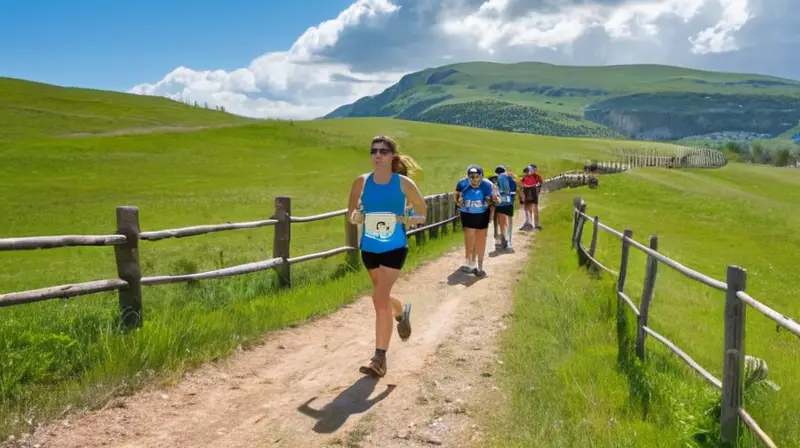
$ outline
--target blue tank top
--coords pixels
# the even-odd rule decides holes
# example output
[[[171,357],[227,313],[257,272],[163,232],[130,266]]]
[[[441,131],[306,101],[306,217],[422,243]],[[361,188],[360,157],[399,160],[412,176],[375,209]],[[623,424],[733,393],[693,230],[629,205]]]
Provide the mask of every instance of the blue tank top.
[[[472,187],[468,179],[463,179],[457,184],[456,191],[461,192],[463,201],[460,210],[465,213],[472,213],[477,214],[484,213],[490,208],[486,199],[492,196],[493,185],[489,180],[483,179],[477,187]]]
[[[500,201],[499,206],[508,206],[514,204],[513,200],[516,193],[516,182],[507,174],[504,173],[499,175],[497,183],[499,191]]]
[[[373,175],[371,172],[365,181],[361,199],[364,215],[364,221],[362,229],[361,250],[366,252],[381,253],[401,248],[407,247],[407,239],[405,225],[397,221],[395,215],[404,216],[406,209],[406,196],[402,189],[400,176],[394,172],[388,184],[378,184],[374,182]]]

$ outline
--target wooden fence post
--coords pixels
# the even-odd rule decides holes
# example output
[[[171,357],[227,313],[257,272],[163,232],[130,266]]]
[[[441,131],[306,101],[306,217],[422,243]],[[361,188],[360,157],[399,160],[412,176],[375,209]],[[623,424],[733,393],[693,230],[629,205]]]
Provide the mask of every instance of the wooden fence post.
[[[599,230],[599,220],[598,216],[594,216],[592,235],[589,251],[589,256],[595,259],[595,255],[597,247],[597,242]],[[591,270],[596,272],[599,271],[599,267],[595,263],[595,262],[590,259],[587,261]]]
[[[646,351],[645,348],[646,333],[643,328],[648,325],[648,319],[649,309],[653,298],[658,266],[658,261],[655,257],[648,255],[646,263],[646,270],[640,307],[640,313],[637,324],[637,333],[636,352],[637,356],[640,360],[644,360]],[[657,235],[650,235],[649,240],[649,247],[654,251],[658,251],[658,239]]]
[[[278,221],[274,227],[273,258],[281,258],[284,262],[275,268],[278,275],[279,283],[280,287],[291,287],[291,269],[288,263],[290,256],[291,228],[291,197],[276,197],[274,202],[275,206],[274,218]]]
[[[630,245],[625,238],[631,239],[633,235],[632,229],[626,228],[623,233],[622,247],[621,252],[621,258],[619,274],[617,283],[617,291],[623,293],[624,289],[626,278],[629,254],[630,249]]]
[[[449,198],[450,208],[452,215],[450,216],[455,216],[460,214],[460,210],[457,207],[453,193],[449,193],[448,196]],[[453,232],[457,232],[460,218],[454,220],[452,224],[453,228]]]
[[[727,286],[724,319],[724,333],[725,337],[724,348],[721,407],[721,439],[726,442],[736,442],[738,437],[739,421],[738,409],[743,405],[743,389],[745,350],[745,315],[746,305],[736,295],[738,291],[744,291],[746,287],[746,271],[740,267],[729,265],[727,269]]]
[[[356,249],[348,252],[346,256],[346,263],[353,268],[357,269],[361,266],[360,262],[359,245],[358,226],[350,222],[348,214],[344,216],[345,232],[345,245]]]
[[[573,201],[573,220],[572,243],[572,248],[575,248],[577,243],[578,230],[580,221],[580,216],[579,211],[582,200],[580,197],[575,197]]]
[[[440,195],[436,195],[431,199],[432,205],[432,213],[433,211],[432,223],[437,223],[441,221],[441,200]],[[439,224],[430,229],[431,238],[439,238]]]
[[[141,280],[142,276],[140,268],[138,246],[140,229],[138,208],[131,206],[120,206],[116,208],[117,229],[116,233],[124,235],[128,240],[123,244],[115,245],[115,254],[117,271],[119,278],[127,282],[129,286],[119,290],[118,295],[121,320],[122,325],[128,329],[141,327],[143,318],[142,309],[142,289]]]
[[[440,207],[442,220],[450,219],[451,215],[450,202],[450,198],[448,194],[441,194]],[[449,227],[447,224],[443,224],[441,230],[442,234],[445,235],[449,234]]]
[[[426,199],[426,224],[424,225],[429,225],[435,222],[433,214],[434,207],[433,206],[433,198],[428,198],[430,199]],[[428,238],[431,239],[435,237],[435,233],[433,228],[429,228],[427,232],[428,232]]]
[[[424,231],[421,231],[414,234],[417,247],[425,243],[425,238]],[[426,215],[426,223],[427,221],[427,214],[428,212],[427,207],[425,211]],[[423,226],[426,224],[422,223],[424,224],[417,225],[419,226]],[[427,206],[427,202],[426,200],[426,204]]]
[[[576,237],[576,246],[580,246],[581,244],[583,231],[585,223],[586,218],[582,215],[585,214],[586,208],[586,203],[582,201],[578,208],[579,214],[579,220],[577,232]]]

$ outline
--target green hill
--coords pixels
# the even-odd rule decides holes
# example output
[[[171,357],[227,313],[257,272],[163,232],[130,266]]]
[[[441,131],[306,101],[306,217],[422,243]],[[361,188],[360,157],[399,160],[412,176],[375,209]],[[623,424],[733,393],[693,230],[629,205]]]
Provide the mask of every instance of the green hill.
[[[394,117],[403,119],[559,136],[620,137],[649,140],[670,140],[728,133],[751,135],[760,138],[773,138],[785,133],[800,122],[800,81],[753,74],[713,72],[661,65],[585,66],[563,66],[534,62],[509,64],[471,62],[426,69],[406,76],[380,94],[339,107],[323,118],[360,117]]]
[[[161,97],[136,95],[124,93],[88,89],[64,87],[18,79],[0,77],[0,141],[47,136],[69,136],[105,133],[123,133],[128,134],[160,129],[185,130],[206,127],[241,124],[245,124],[254,120],[211,109],[192,106]]]

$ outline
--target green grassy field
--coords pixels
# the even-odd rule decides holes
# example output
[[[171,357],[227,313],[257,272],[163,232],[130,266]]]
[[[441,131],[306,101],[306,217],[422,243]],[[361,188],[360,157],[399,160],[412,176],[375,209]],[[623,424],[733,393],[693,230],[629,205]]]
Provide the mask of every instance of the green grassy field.
[[[47,104],[47,114],[17,114],[0,104],[0,113],[15,115],[13,124],[0,140],[0,236],[113,233],[115,205],[139,205],[143,231],[270,217],[275,195],[292,196],[294,216],[344,208],[351,179],[369,169],[368,142],[376,134],[392,134],[425,170],[417,180],[423,194],[450,191],[471,162],[490,169],[501,162],[517,169],[536,162],[545,177],[583,166],[584,159],[610,159],[615,148],[650,148],[652,143],[537,136],[380,118],[283,122],[242,120],[230,115],[149,98],[39,86],[17,104]],[[505,382],[514,406],[498,411],[512,426],[493,421],[500,446],[673,446],[703,431],[714,433],[713,421],[703,415],[715,394],[660,346],[650,341],[652,361],[642,368],[626,361],[617,368],[617,348],[610,282],[593,281],[577,269],[569,244],[571,196],[585,195],[591,213],[617,228],[632,227],[642,242],[649,232],[659,233],[663,252],[720,279],[727,263],[739,263],[750,269],[749,292],[786,314],[800,316],[791,274],[793,228],[800,216],[791,212],[800,197],[793,171],[735,165],[717,171],[643,170],[602,178],[600,190],[567,190],[550,195],[529,276],[519,285],[514,326],[506,338]],[[143,329],[126,337],[114,332],[117,306],[115,293],[4,308],[0,317],[0,439],[32,422],[59,415],[68,405],[98,407],[114,395],[128,393],[150,380],[162,379],[255,342],[265,332],[331,312],[369,286],[365,274],[344,272],[340,256],[299,266],[293,272],[297,289],[277,292],[272,272],[188,285],[145,287]],[[718,375],[721,367],[722,298],[661,267],[651,323]],[[144,275],[176,274],[271,258],[271,228],[142,243],[140,255]],[[798,439],[798,383],[790,373],[797,368],[798,342],[775,331],[768,321],[750,312],[747,343],[751,354],[768,359],[771,377],[784,389],[748,400],[748,408],[782,447]],[[112,248],[64,248],[0,253],[0,293],[116,276]],[[292,255],[300,255],[339,246],[344,242],[342,218],[293,226]],[[414,251],[411,266],[461,242],[456,234]],[[636,298],[643,273],[644,257],[634,251],[629,293]],[[614,265],[619,256],[617,244],[601,234],[599,258]],[[171,126],[185,131],[116,135],[114,131]],[[156,124],[133,123],[140,116],[159,117]],[[650,401],[645,420],[643,397]],[[75,115],[76,103],[86,108]]]
[[[144,129],[158,127],[189,128],[232,125],[249,123],[253,120],[217,111],[190,106],[163,98],[141,96],[114,92],[77,88],[68,88],[12,78],[0,78],[0,142],[24,139],[34,139],[46,136],[65,136],[117,132],[136,132]]]
[[[496,446],[717,446],[718,424],[712,412],[720,394],[652,337],[647,342],[649,360],[643,365],[636,361],[630,346],[635,330],[635,317],[626,310],[629,332],[621,340],[617,335],[615,280],[606,274],[599,281],[577,266],[577,256],[570,246],[572,197],[581,196],[587,201],[587,213],[620,231],[631,227],[637,240],[646,244],[649,234],[658,234],[660,252],[690,267],[724,281],[727,264],[736,264],[748,269],[748,293],[795,320],[800,316],[800,287],[795,280],[796,248],[800,246],[800,238],[794,230],[800,222],[800,215],[795,211],[800,203],[800,177],[792,170],[734,164],[715,170],[674,170],[640,169],[626,174],[602,176],[600,188],[557,192],[549,196],[543,216],[544,231],[538,237],[526,278],[517,286],[513,325],[503,338],[505,366],[498,367],[512,401],[504,411],[490,415]],[[660,265],[649,325],[676,344],[717,377],[722,374],[724,294],[688,279],[664,265]],[[800,446],[800,341],[786,331],[778,332],[772,321],[750,309],[747,313],[746,352],[769,362],[769,378],[782,388],[776,392],[763,386],[746,391],[745,407],[779,446]],[[646,256],[632,248],[626,290],[638,305],[641,293]],[[602,231],[599,236],[597,258],[612,269],[619,269],[621,242]],[[759,446],[746,430],[741,446]],[[589,224],[583,236],[587,247],[592,234]],[[619,340],[624,341],[620,357]]]
[[[143,231],[195,225],[263,219],[272,215],[274,196],[291,195],[294,215],[301,216],[344,208],[351,179],[370,169],[368,146],[372,135],[393,134],[425,170],[417,181],[424,194],[451,191],[469,163],[479,163],[490,169],[500,162],[518,168],[535,161],[546,176],[581,166],[586,157],[608,156],[615,147],[637,145],[624,142],[546,138],[386,119],[319,121],[301,123],[241,120],[228,114],[183,106],[163,99],[26,84],[5,98],[1,111],[14,115],[8,104],[31,104],[49,112],[38,115],[19,114],[0,143],[0,237],[70,234],[108,234],[115,230],[115,206],[138,205]],[[33,422],[59,414],[69,404],[93,407],[120,393],[127,393],[152,377],[161,378],[226,354],[238,345],[252,343],[264,332],[335,310],[367,285],[363,273],[351,275],[341,269],[342,256],[297,266],[293,273],[297,289],[278,293],[272,272],[187,285],[144,287],[144,329],[125,338],[114,332],[117,310],[116,295],[112,293],[5,308],[0,311],[0,438]],[[141,243],[140,253],[143,275],[181,274],[272,258],[271,228],[204,235],[185,239]],[[112,247],[90,247],[0,253],[0,291],[4,293],[117,276]],[[342,218],[293,226],[291,249],[294,256],[341,246],[344,242]],[[454,236],[414,254],[414,260],[437,255],[459,241]],[[164,123],[174,127],[234,125],[178,132],[163,131]],[[139,116],[158,117],[149,127],[130,121]],[[136,125],[137,134],[114,135]],[[319,280],[331,280],[323,287],[314,284]],[[70,113],[68,123],[60,119]]]

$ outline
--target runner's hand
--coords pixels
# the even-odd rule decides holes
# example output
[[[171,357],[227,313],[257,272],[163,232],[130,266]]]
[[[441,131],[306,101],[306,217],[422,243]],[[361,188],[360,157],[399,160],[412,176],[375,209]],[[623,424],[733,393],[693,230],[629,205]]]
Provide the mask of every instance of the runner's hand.
[[[411,215],[413,216],[405,217],[397,216],[396,218],[398,222],[400,222],[408,226],[412,226],[420,224],[425,223],[426,219],[425,215]]]
[[[359,225],[363,223],[364,221],[364,214],[362,210],[357,210],[353,211],[349,218],[349,220],[352,224]]]

